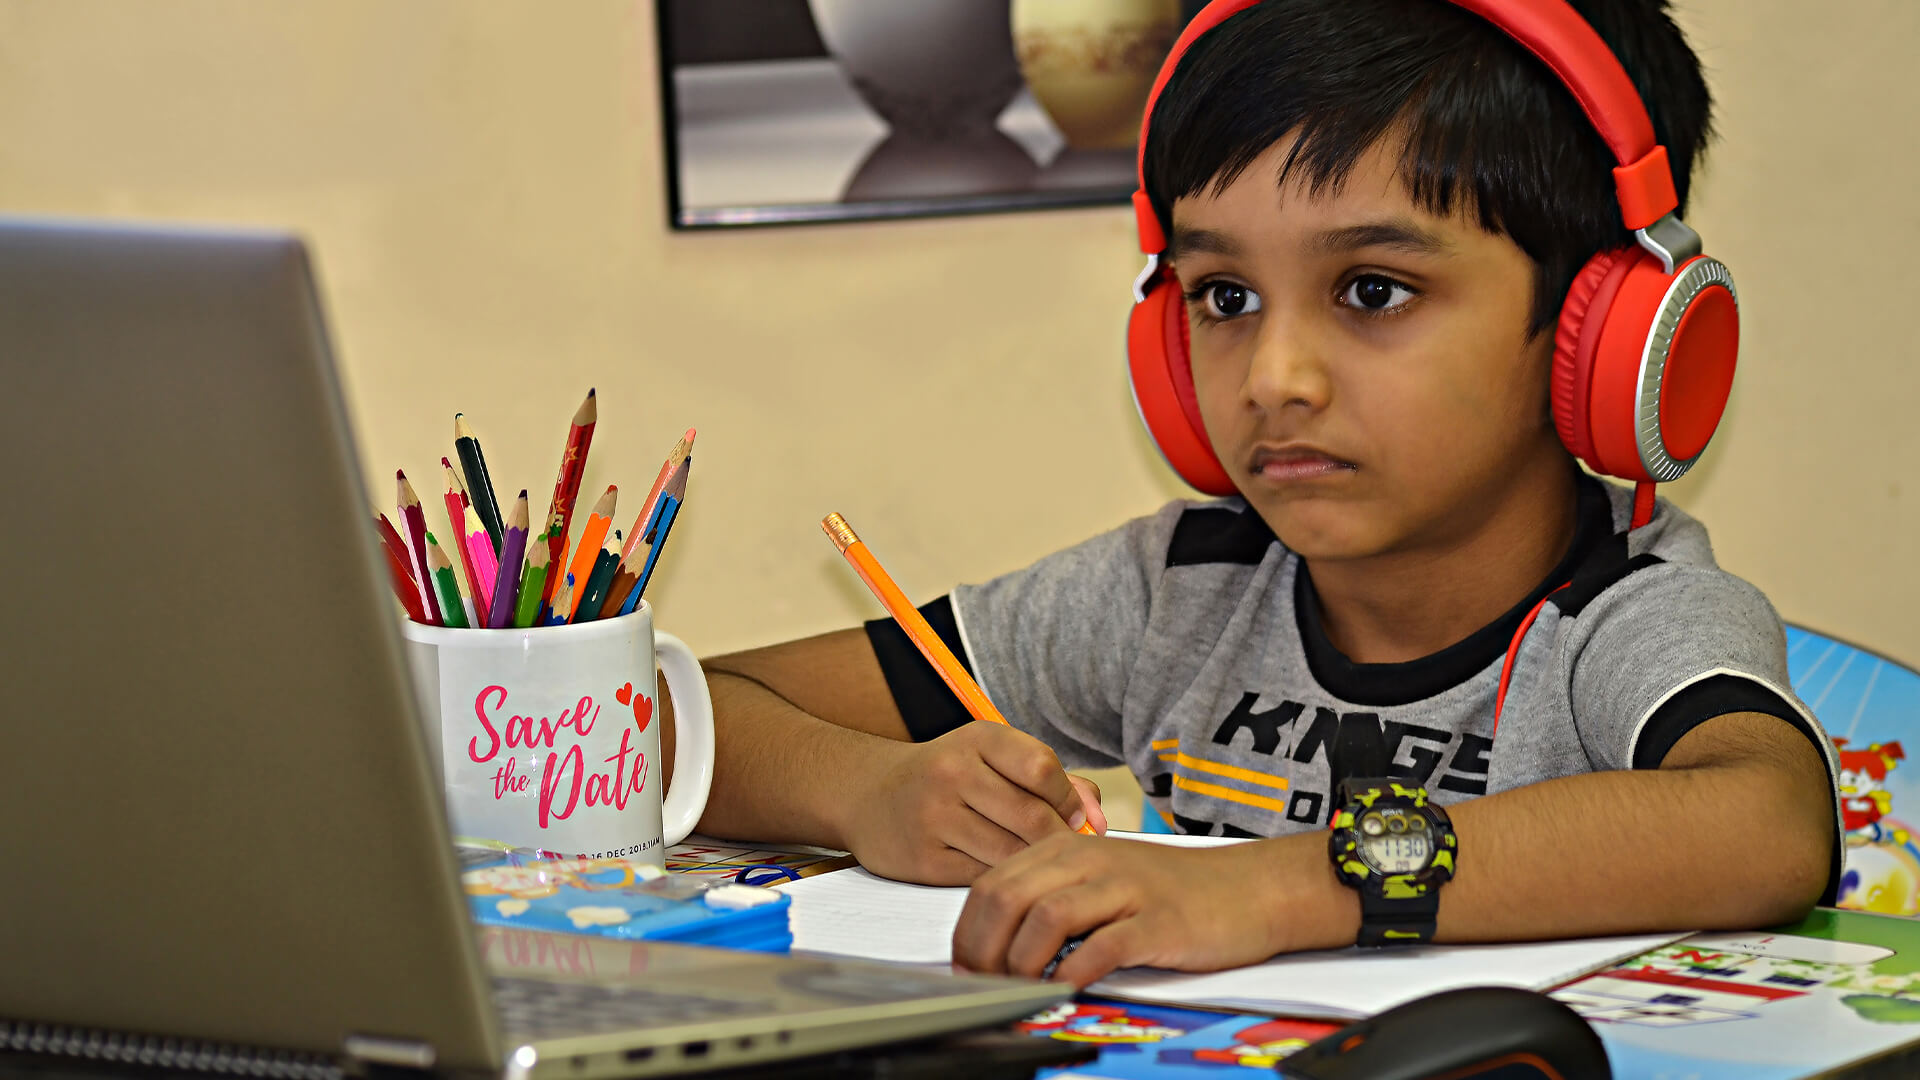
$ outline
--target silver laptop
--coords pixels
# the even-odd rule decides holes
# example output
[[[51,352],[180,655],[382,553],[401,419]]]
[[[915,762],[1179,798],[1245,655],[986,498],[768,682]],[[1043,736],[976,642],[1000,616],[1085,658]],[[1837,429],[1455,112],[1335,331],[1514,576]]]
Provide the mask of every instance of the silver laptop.
[[[10,520],[0,532],[0,747],[0,1049],[313,1079],[371,1064],[489,1075],[581,1078],[690,1072],[916,1037],[1015,1019],[1066,997],[1060,986],[803,958],[475,928],[469,918],[406,667],[310,271],[302,244],[284,235],[151,230],[0,220],[0,450]]]

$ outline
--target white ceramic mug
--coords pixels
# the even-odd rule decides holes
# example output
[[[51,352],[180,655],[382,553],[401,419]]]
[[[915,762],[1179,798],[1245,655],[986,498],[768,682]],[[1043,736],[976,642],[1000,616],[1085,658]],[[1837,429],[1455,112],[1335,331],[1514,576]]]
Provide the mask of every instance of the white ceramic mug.
[[[654,630],[651,606],[643,602],[629,615],[568,626],[482,630],[403,624],[410,660],[422,702],[430,746],[439,746],[437,757],[453,833],[580,857],[622,857],[664,865],[666,848],[685,839],[703,813],[712,781],[715,748],[712,707],[703,673],[693,653],[676,636]],[[663,796],[656,662],[675,704],[676,749],[672,790]]]

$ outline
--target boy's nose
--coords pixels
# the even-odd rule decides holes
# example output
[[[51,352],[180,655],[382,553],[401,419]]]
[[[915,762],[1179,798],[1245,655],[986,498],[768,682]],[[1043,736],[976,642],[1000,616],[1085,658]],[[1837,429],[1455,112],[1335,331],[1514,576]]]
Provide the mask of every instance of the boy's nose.
[[[1255,345],[1246,378],[1246,395],[1250,404],[1264,411],[1279,411],[1289,407],[1298,407],[1313,411],[1324,408],[1330,399],[1331,385],[1318,343],[1305,328],[1277,319],[1268,319]]]

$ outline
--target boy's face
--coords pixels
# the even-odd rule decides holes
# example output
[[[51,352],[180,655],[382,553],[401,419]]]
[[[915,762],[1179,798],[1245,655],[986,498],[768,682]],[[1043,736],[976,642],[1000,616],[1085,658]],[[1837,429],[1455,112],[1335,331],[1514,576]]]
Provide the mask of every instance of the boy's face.
[[[1441,552],[1463,543],[1495,509],[1511,509],[1513,478],[1564,457],[1547,412],[1551,333],[1528,339],[1535,265],[1511,239],[1484,231],[1464,212],[1441,218],[1417,206],[1399,180],[1394,156],[1376,144],[1337,191],[1311,196],[1300,182],[1275,188],[1291,139],[1271,147],[1223,191],[1179,199],[1173,207],[1172,265],[1187,299],[1194,381],[1211,446],[1243,494],[1289,548],[1309,558],[1346,559],[1401,552]]]

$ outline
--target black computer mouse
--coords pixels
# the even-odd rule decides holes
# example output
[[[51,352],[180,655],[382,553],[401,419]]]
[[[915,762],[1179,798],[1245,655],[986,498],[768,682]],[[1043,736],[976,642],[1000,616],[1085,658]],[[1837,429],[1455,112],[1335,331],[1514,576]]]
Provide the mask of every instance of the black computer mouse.
[[[1605,1048],[1590,1026],[1567,1006],[1543,994],[1517,988],[1483,987],[1450,991],[1421,998],[1337,1031],[1287,1057],[1276,1066],[1279,1075],[1296,1080],[1467,1080],[1612,1080]]]

